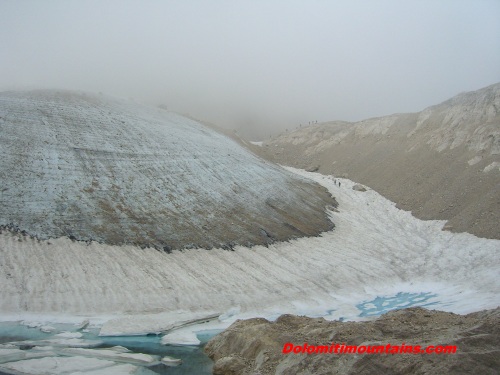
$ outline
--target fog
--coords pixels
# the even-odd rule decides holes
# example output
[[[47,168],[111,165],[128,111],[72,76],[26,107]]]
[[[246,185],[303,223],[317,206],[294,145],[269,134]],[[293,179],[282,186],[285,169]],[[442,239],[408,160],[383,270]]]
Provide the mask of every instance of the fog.
[[[474,90],[500,81],[500,0],[332,1],[234,1],[152,1],[4,1],[0,3],[0,90],[46,88],[69,89],[104,93],[154,105],[164,105],[169,109],[233,129],[245,136],[257,140],[274,133],[313,121],[345,120],[352,121],[399,112],[414,112],[447,99],[460,92]]]

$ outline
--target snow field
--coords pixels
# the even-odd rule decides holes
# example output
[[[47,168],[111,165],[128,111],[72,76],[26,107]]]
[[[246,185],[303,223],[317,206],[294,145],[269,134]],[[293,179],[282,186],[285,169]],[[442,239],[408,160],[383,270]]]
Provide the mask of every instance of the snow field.
[[[123,330],[131,325],[130,321],[147,313],[210,314],[238,310],[224,319],[226,325],[236,318],[254,316],[275,317],[282,313],[291,313],[326,316],[330,319],[361,319],[358,306],[380,296],[394,297],[399,293],[429,293],[433,296],[426,300],[433,308],[460,313],[465,313],[498,306],[500,285],[498,276],[500,241],[480,238],[464,233],[458,234],[442,231],[443,221],[419,221],[372,190],[362,192],[352,191],[353,182],[343,179],[341,188],[333,184],[333,177],[287,168],[294,172],[317,181],[329,189],[339,202],[339,212],[330,212],[331,217],[336,226],[334,230],[313,238],[303,238],[270,246],[236,247],[234,251],[215,249],[209,251],[196,249],[165,253],[155,250],[73,242],[65,238],[39,242],[4,233],[0,235],[0,284],[0,309],[3,320],[38,317],[50,322],[58,319],[87,316],[94,322],[113,321],[115,331],[119,333],[121,318]]]

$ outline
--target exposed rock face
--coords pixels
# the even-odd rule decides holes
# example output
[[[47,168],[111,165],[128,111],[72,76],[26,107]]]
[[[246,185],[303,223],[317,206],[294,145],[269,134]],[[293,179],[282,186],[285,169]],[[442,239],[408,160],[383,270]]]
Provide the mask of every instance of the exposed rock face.
[[[262,318],[238,321],[210,341],[204,349],[215,362],[214,374],[221,375],[233,374],[236,367],[241,375],[258,374],[262,375],[279,374],[363,374],[371,375],[402,374],[467,374],[471,373],[496,374],[500,366],[500,308],[469,314],[464,316],[438,311],[431,311],[421,308],[411,308],[403,310],[389,312],[373,322],[328,322],[321,318],[311,318],[288,315],[283,315],[274,322],[270,322]],[[430,345],[456,345],[457,349],[455,354],[286,354],[281,353],[285,343],[289,342],[298,345],[331,345],[331,342],[350,345],[421,345],[424,349]]]
[[[104,97],[70,92],[37,91],[25,93],[0,93],[0,226],[8,226],[43,239],[63,236],[86,241],[93,240],[109,244],[131,244],[167,249],[261,244],[307,235],[315,235],[332,227],[323,207],[335,203],[326,190],[304,179],[299,178],[255,156],[228,138],[190,119],[159,109]]]
[[[255,151],[278,163],[303,168],[319,164],[319,172],[340,176],[348,174],[349,178],[369,186],[397,203],[400,208],[411,211],[417,218],[448,220],[454,231],[466,231],[482,237],[500,239],[500,133],[500,84],[496,84],[477,91],[461,94],[443,103],[428,108],[419,113],[399,114],[352,123],[337,121],[314,125],[283,134],[264,143],[263,147],[252,147]]]

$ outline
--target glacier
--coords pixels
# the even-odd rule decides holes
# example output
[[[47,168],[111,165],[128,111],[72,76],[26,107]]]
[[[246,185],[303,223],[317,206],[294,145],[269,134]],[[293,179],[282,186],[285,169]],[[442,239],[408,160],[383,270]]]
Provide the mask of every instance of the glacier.
[[[335,203],[325,190],[256,156],[225,135],[186,117],[160,109],[110,97],[69,91],[40,90],[29,92],[0,92],[0,225],[42,239],[56,238],[64,236],[74,240],[155,248],[170,251],[174,249],[225,247],[229,249],[238,244],[249,246],[317,234],[333,227],[323,208]]]
[[[304,177],[310,178],[326,187],[338,201],[340,209],[328,212],[336,225],[335,229],[317,236],[250,248],[236,246],[232,252],[219,248],[208,251],[196,249],[174,251],[170,254],[147,248],[76,242],[63,238],[47,241],[23,238],[21,234],[3,232],[0,236],[0,318],[4,320],[24,319],[48,322],[74,317],[78,322],[87,317],[92,322],[110,322],[123,316],[123,326],[132,327],[130,321],[146,314],[179,313],[179,317],[193,315],[197,317],[234,310],[227,321],[243,316],[275,316],[284,312],[328,317],[332,319],[361,319],[358,306],[377,297],[391,298],[401,293],[430,293],[424,303],[432,303],[433,308],[460,313],[465,313],[498,306],[500,286],[498,275],[500,260],[500,240],[482,239],[466,233],[458,234],[442,231],[444,221],[421,221],[372,190],[361,192],[352,190],[353,182],[343,178],[341,187],[334,185],[333,177],[287,168]],[[141,322],[140,333],[148,329]],[[114,332],[121,330],[114,322]],[[155,327],[159,320],[152,319]]]

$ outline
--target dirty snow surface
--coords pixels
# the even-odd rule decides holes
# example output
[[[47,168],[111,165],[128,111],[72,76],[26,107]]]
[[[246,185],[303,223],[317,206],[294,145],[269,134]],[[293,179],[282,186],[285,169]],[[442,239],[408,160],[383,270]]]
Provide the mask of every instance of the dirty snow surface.
[[[336,319],[365,319],[395,308],[418,305],[460,313],[465,313],[498,306],[500,302],[500,241],[480,238],[464,233],[456,234],[441,230],[445,222],[418,220],[372,190],[359,192],[352,189],[354,182],[341,178],[341,187],[334,184],[333,177],[295,170],[299,174],[323,184],[339,201],[339,210],[330,213],[336,228],[319,236],[249,248],[237,246],[233,251],[218,249],[203,251],[194,249],[164,253],[151,248],[142,249],[134,246],[112,246],[95,243],[87,244],[62,238],[48,242],[24,238],[21,234],[4,233],[0,235],[0,308],[4,320],[24,316],[39,321],[52,321],[60,314],[87,316],[93,323],[93,317],[126,314],[128,318],[113,323],[113,333],[130,332],[131,318],[136,313],[141,320],[146,312],[151,314],[180,311],[177,320],[186,320],[189,314],[225,312],[223,320],[255,316],[277,317],[281,313],[305,314]],[[162,324],[152,315],[152,333]],[[147,322],[140,322],[138,333],[147,331]]]
[[[36,91],[0,93],[0,226],[8,226],[42,239],[61,237],[119,245],[132,244],[143,247],[150,246],[167,250],[185,248],[262,244],[307,235],[315,235],[332,227],[324,208],[333,201],[326,191],[255,156],[228,138],[188,118],[162,110],[104,96],[71,92]]]

